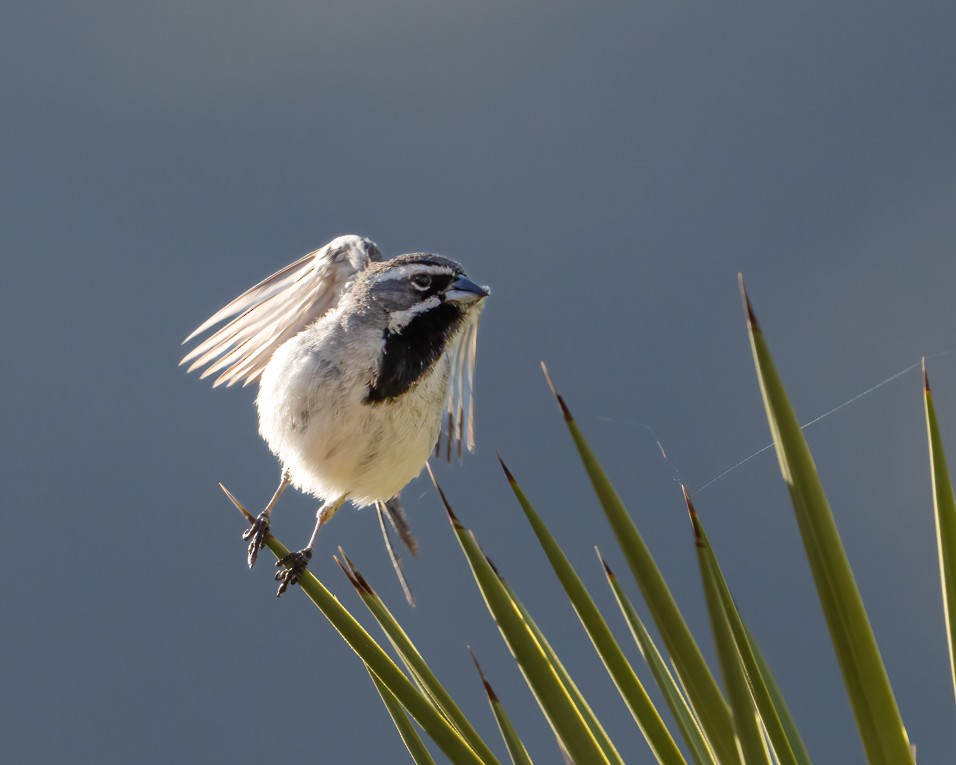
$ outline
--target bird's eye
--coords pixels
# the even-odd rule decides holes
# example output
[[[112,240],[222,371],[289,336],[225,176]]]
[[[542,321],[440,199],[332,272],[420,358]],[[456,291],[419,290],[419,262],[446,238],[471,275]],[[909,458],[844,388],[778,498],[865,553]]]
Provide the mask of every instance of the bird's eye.
[[[425,291],[430,288],[432,281],[431,275],[426,274],[417,274],[411,278],[412,287],[420,291]]]

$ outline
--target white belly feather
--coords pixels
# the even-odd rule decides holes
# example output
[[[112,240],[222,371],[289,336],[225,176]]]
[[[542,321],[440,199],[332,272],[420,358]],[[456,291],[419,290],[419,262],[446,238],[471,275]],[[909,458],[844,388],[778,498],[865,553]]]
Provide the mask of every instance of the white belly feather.
[[[334,500],[346,494],[359,506],[392,498],[422,470],[439,436],[450,361],[443,355],[428,374],[397,402],[365,403],[365,396],[382,352],[382,339],[358,341],[368,333],[351,332],[332,314],[280,346],[264,371],[257,400],[261,435],[289,472],[294,486],[323,500]],[[348,363],[334,365],[327,361],[334,357]]]

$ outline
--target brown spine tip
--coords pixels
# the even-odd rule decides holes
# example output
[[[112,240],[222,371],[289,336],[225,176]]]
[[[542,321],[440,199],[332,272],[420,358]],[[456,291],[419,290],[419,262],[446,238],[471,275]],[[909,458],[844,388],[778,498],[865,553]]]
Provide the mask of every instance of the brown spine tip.
[[[489,682],[484,674],[480,665],[470,645],[466,647],[473,661],[478,672],[488,697],[491,702],[500,703],[498,698]]]
[[[429,464],[426,462],[426,468],[434,486],[437,491],[451,523],[456,530],[461,530],[465,528],[460,522],[454,513],[443,491],[437,481]]]
[[[738,273],[738,280],[741,297],[747,317],[748,325],[749,329],[753,332],[760,332],[760,328],[744,284],[742,273]]]
[[[345,563],[337,556],[333,554],[333,559],[343,572],[353,586],[358,590],[360,587],[358,583]]]
[[[515,485],[516,481],[513,475],[504,462],[500,454],[496,452],[496,455],[509,483],[510,484]]]
[[[359,586],[369,595],[374,595],[374,591],[371,587],[369,583],[365,579],[359,572],[353,569],[354,574]]]
[[[338,549],[339,555],[333,555],[333,559],[337,564],[349,580],[353,587],[361,593],[363,589],[355,574],[354,570],[347,556],[344,552],[343,548],[339,545]]]
[[[685,486],[681,483],[681,487],[695,536],[695,544],[699,547],[703,547],[703,538],[697,513],[690,496]]]
[[[563,398],[558,392],[543,360],[540,364],[548,385],[552,393],[555,397],[566,421],[573,421],[573,417],[566,403]]]
[[[689,511],[693,513],[694,512],[692,503],[690,495],[686,488],[685,484],[681,484],[681,488],[685,503],[688,507]]]
[[[601,554],[599,548],[595,546],[595,551],[599,560],[604,568],[607,578],[611,581],[615,581],[616,577],[606,561]]]
[[[232,503],[245,517],[250,524],[255,523],[255,518],[237,499],[221,482],[218,485]]]
[[[355,572],[356,568],[354,564],[344,551],[341,545],[338,546],[338,550],[342,557],[346,562],[349,567]]]
[[[922,359],[922,371],[923,375],[924,391],[927,395],[931,393],[931,391],[926,368],[926,360],[924,356]]]
[[[352,583],[357,589],[370,595],[374,595],[374,591],[369,584],[357,569],[342,547],[339,545],[338,550],[343,561],[339,561],[336,557],[336,561],[346,574]]]

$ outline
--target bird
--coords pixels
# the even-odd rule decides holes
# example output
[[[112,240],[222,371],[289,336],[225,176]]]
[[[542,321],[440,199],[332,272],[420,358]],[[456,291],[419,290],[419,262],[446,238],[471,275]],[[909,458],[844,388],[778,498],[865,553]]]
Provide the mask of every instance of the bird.
[[[417,547],[400,500],[400,491],[421,472],[432,453],[444,452],[448,459],[474,449],[474,377],[479,319],[490,290],[469,279],[460,264],[440,255],[418,252],[385,259],[375,242],[357,235],[344,235],[294,261],[232,300],[189,334],[183,343],[198,342],[180,362],[204,378],[217,374],[213,386],[258,383],[256,402],[260,434],[281,465],[280,481],[269,502],[244,534],[250,569],[271,532],[271,514],[281,494],[290,485],[321,500],[312,534],[306,546],[277,561],[278,597],[302,578],[321,529],[348,500],[358,507],[376,506],[388,550],[410,603],[412,599],[384,526],[386,517],[414,555]]]

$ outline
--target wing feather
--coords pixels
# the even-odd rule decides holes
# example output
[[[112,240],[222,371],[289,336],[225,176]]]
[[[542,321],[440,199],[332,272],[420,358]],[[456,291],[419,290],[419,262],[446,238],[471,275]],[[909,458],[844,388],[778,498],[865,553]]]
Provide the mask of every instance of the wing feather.
[[[277,348],[334,307],[359,273],[372,262],[383,260],[380,251],[370,240],[352,235],[340,237],[283,268],[234,299],[204,322],[184,340],[184,344],[219,324],[226,322],[200,342],[179,363],[191,362],[189,372],[204,367],[201,379],[221,371],[213,386],[251,383],[260,376]]]
[[[446,403],[445,427],[435,453],[440,454],[443,440],[445,446],[446,458],[450,462],[455,454],[461,460],[464,447],[473,452],[475,446],[474,423],[474,371],[476,363],[477,339],[481,307],[472,311],[465,325],[458,334],[447,352],[450,362]]]

